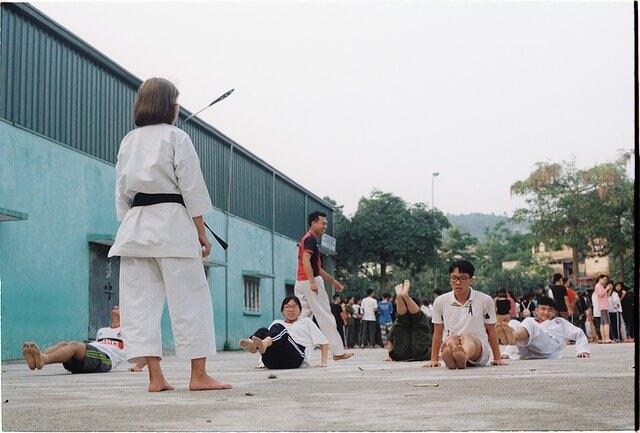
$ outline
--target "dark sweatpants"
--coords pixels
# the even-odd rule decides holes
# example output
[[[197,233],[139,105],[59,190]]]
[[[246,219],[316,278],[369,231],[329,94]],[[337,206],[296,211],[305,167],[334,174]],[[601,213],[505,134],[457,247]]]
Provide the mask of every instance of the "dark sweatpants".
[[[270,329],[264,328],[260,328],[252,335],[264,340],[267,337],[271,337],[273,342],[271,346],[267,348],[264,354],[262,354],[262,361],[265,366],[270,369],[284,369],[299,368],[304,360],[305,347],[295,342],[286,329],[282,324],[276,323]]]
[[[393,349],[389,354],[390,358],[396,361],[410,361],[427,360],[431,358],[432,333],[429,324],[429,320],[421,310],[415,314],[408,313],[403,315],[398,315],[389,336],[389,340],[393,342]]]

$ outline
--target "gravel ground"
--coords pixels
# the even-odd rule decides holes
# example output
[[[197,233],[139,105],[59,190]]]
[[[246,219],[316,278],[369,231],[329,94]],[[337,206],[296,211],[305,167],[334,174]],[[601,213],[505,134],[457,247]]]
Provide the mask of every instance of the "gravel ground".
[[[592,358],[578,359],[572,346],[566,347],[560,360],[514,360],[507,366],[454,370],[421,368],[422,363],[384,362],[384,349],[355,350],[356,355],[350,360],[330,363],[328,367],[273,371],[254,369],[257,357],[246,352],[222,352],[208,362],[210,374],[233,385],[233,389],[225,391],[191,392],[187,390],[188,362],[169,355],[163,360],[164,372],[176,390],[155,394],[146,392],[147,373],[130,373],[124,367],[106,374],[70,375],[59,365],[50,365],[39,371],[29,371],[24,362],[2,362],[2,430],[7,431],[390,431],[549,430],[634,430],[634,391],[635,387],[634,344],[592,345]]]

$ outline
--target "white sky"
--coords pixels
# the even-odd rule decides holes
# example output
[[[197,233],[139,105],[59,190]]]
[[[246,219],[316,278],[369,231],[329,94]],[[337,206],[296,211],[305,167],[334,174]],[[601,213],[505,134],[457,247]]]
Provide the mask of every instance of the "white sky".
[[[525,201],[508,193],[511,184],[528,176],[537,161],[559,162],[575,156],[579,168],[615,159],[619,148],[634,149],[633,2],[301,2],[237,2],[36,2],[31,4],[139,78],[163,76],[178,84],[181,104],[194,113],[231,88],[237,89],[229,98],[199,116],[318,196],[332,196],[348,215],[356,211],[358,200],[376,188],[399,195],[410,203],[431,201],[432,172],[441,173],[435,180],[435,205],[445,213],[511,213]]]

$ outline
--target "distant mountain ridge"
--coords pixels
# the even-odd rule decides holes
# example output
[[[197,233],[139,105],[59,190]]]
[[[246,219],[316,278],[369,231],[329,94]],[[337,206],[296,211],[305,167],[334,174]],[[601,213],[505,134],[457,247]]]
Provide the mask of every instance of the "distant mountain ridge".
[[[523,233],[528,232],[528,224],[524,223],[518,224],[511,223],[507,215],[501,215],[477,213],[456,215],[445,214],[452,226],[456,225],[461,227],[479,240],[483,240],[485,228],[493,228],[498,222],[505,221],[507,226],[511,231]]]

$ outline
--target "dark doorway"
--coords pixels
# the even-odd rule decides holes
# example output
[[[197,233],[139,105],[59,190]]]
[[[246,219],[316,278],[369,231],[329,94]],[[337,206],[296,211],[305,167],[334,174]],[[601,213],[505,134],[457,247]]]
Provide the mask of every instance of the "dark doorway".
[[[571,278],[573,275],[572,262],[563,262],[563,276],[569,278]]]
[[[111,322],[111,309],[119,303],[119,277],[120,257],[107,257],[110,246],[96,243],[89,243],[90,255],[89,286],[89,318],[88,339],[94,339],[99,328],[109,326]]]
[[[292,284],[285,284],[285,297],[292,296],[294,295],[294,285]]]

